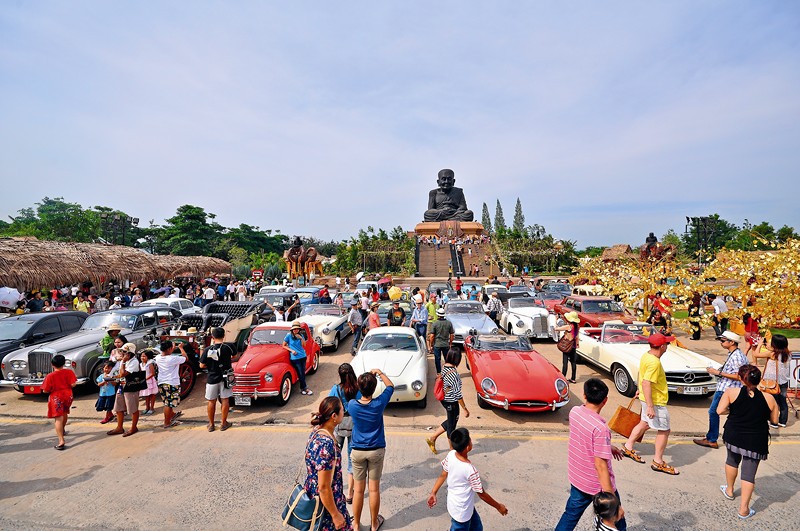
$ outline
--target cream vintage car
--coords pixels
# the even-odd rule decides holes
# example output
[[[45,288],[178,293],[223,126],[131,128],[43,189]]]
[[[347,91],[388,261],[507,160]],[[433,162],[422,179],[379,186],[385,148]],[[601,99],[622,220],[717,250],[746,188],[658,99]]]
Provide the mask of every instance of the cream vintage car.
[[[643,322],[624,323],[620,321],[607,321],[600,327],[586,327],[579,330],[577,353],[579,357],[610,372],[616,389],[624,396],[633,397],[637,389],[639,365],[641,357],[649,348],[647,337],[657,332],[654,326]],[[668,390],[679,394],[704,396],[713,393],[716,388],[716,377],[709,374],[706,369],[710,366],[719,368],[720,364],[703,355],[678,346],[673,341],[661,359],[666,375]]]
[[[322,348],[331,347],[333,351],[337,350],[341,340],[351,333],[351,329],[347,323],[348,312],[349,308],[341,308],[334,304],[310,304],[303,308],[299,321],[307,323],[314,332],[314,338]]]
[[[556,323],[556,316],[550,313],[542,301],[537,298],[525,296],[509,298],[505,303],[500,320],[500,328],[509,334],[523,336],[530,338],[549,338],[557,341],[557,336],[554,330]]]

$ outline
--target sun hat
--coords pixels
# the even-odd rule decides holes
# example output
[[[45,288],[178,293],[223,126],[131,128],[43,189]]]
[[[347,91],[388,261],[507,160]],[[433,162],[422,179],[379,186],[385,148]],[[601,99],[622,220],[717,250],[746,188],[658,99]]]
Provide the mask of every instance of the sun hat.
[[[648,337],[648,342],[651,347],[656,348],[660,347],[666,344],[670,343],[675,339],[674,336],[670,336],[659,333],[655,333]]]
[[[302,329],[302,327],[299,321],[295,321],[293,322],[292,322],[290,330],[297,329]]]
[[[572,311],[565,314],[564,313],[564,318],[566,321],[578,324],[581,321],[577,312]]]
[[[115,331],[121,331],[122,329],[121,325],[117,323],[113,323],[108,327],[109,328],[106,330],[111,331],[117,330]]]
[[[437,316],[441,317],[445,316],[445,312],[444,308],[440,308],[438,309],[437,310]]]
[[[720,340],[726,339],[738,344],[742,340],[741,336],[729,330],[727,330],[715,339]]]
[[[379,303],[376,301],[375,301],[370,304],[370,308],[374,308],[379,306]]]
[[[196,334],[197,332],[197,328],[195,327],[189,327],[187,331],[188,334]]]
[[[356,298],[352,299],[350,303],[352,307],[353,306],[357,306],[359,303],[359,302]]]
[[[133,343],[128,342],[130,343],[125,343],[120,349],[127,352],[131,354],[135,354],[136,352],[136,345]]]

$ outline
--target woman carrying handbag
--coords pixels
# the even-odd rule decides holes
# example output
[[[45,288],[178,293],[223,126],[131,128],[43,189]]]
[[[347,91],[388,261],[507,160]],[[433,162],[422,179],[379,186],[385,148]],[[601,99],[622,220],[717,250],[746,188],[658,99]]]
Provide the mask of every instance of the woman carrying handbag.
[[[787,393],[791,370],[789,361],[791,357],[791,353],[788,347],[788,340],[784,335],[776,334],[771,337],[770,345],[764,345],[766,352],[759,348],[765,341],[760,337],[754,344],[753,356],[757,364],[757,359],[766,359],[763,374],[762,384],[768,379],[770,387],[777,382],[777,388],[763,388],[765,392],[772,394],[779,408],[779,417],[777,425],[770,421],[769,426],[774,429],[786,427],[788,419],[788,412]]]
[[[449,441],[451,433],[456,429],[460,414],[460,410],[459,406],[464,409],[465,417],[469,417],[469,412],[463,399],[462,390],[462,382],[458,370],[462,355],[460,349],[456,348],[450,348],[445,356],[445,362],[440,377],[444,393],[444,397],[441,401],[447,415],[446,419],[434,433],[431,438],[425,440],[433,453],[437,453],[435,445],[436,439],[441,435],[446,433]]]
[[[555,327],[554,331],[561,331],[565,332],[557,345],[558,349],[562,352],[563,365],[562,363],[562,374],[566,379],[568,366],[571,362],[572,367],[571,378],[567,380],[570,383],[576,383],[576,375],[578,336],[580,319],[577,313],[573,311],[564,314],[564,320],[568,322],[561,326]]]
[[[342,402],[344,409],[343,417],[341,422],[336,428],[333,433],[340,451],[344,449],[345,439],[347,440],[348,465],[347,469],[348,475],[348,492],[346,500],[348,504],[352,504],[354,493],[354,480],[352,470],[351,452],[352,420],[347,410],[347,404],[349,400],[358,399],[361,395],[358,389],[357,379],[354,371],[352,367],[349,363],[344,363],[339,366],[338,371],[340,379],[340,383],[335,385],[330,391],[329,396],[338,397]]]

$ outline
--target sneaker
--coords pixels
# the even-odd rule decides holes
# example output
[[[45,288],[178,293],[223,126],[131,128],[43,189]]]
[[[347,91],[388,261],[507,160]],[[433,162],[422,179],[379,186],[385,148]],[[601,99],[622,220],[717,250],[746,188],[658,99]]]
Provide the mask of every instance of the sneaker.
[[[772,429],[777,429],[782,426],[776,424],[771,423],[773,422],[768,422],[769,426]],[[785,425],[784,426],[785,428]]]
[[[784,423],[779,423],[778,426],[782,428],[785,428],[786,426],[786,424]]]
[[[313,391],[309,389],[304,389],[306,390],[302,390],[301,393],[303,395],[313,395]]]

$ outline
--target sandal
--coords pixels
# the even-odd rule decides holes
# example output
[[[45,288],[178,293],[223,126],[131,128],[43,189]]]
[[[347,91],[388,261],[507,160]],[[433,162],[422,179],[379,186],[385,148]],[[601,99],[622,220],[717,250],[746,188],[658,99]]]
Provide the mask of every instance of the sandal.
[[[216,428],[214,424],[211,424],[207,426],[207,430],[208,432],[212,432],[215,431]]]
[[[720,490],[725,498],[729,500],[735,500],[734,496],[730,495],[727,494],[727,485],[720,485]]]
[[[436,455],[437,453],[435,446],[435,441],[429,440],[431,439],[426,438],[426,442],[433,454]]]
[[[225,431],[231,427],[232,425],[232,424],[226,421],[224,424],[223,422],[220,428],[221,431]]]
[[[112,435],[116,435],[123,434],[124,432],[124,430],[123,430],[114,429],[107,432],[107,435],[111,436]]]
[[[744,519],[748,519],[755,515],[756,513],[756,511],[755,510],[751,508],[749,511],[748,515],[744,516],[737,512],[737,514],[738,518],[744,520]]]
[[[624,445],[621,447],[621,451],[624,456],[629,458],[639,463],[645,463],[644,459],[634,450],[628,450]]]
[[[346,498],[346,503],[348,504],[352,504],[353,500],[353,497],[348,497],[350,498]]]
[[[54,449],[61,451],[63,451],[66,447],[66,445],[64,444],[54,445]]]
[[[128,437],[138,432],[139,431],[138,428],[134,428],[127,431],[123,434],[123,437]]]
[[[381,528],[385,521],[385,518],[381,515],[379,514],[377,517],[378,523],[377,527],[373,530],[371,531],[377,531]],[[740,516],[740,518],[744,518],[742,517]],[[754,515],[754,510],[753,513]]]
[[[656,463],[654,460],[651,465],[652,470],[664,473],[671,475],[679,475],[679,472],[665,462],[661,463]]]

